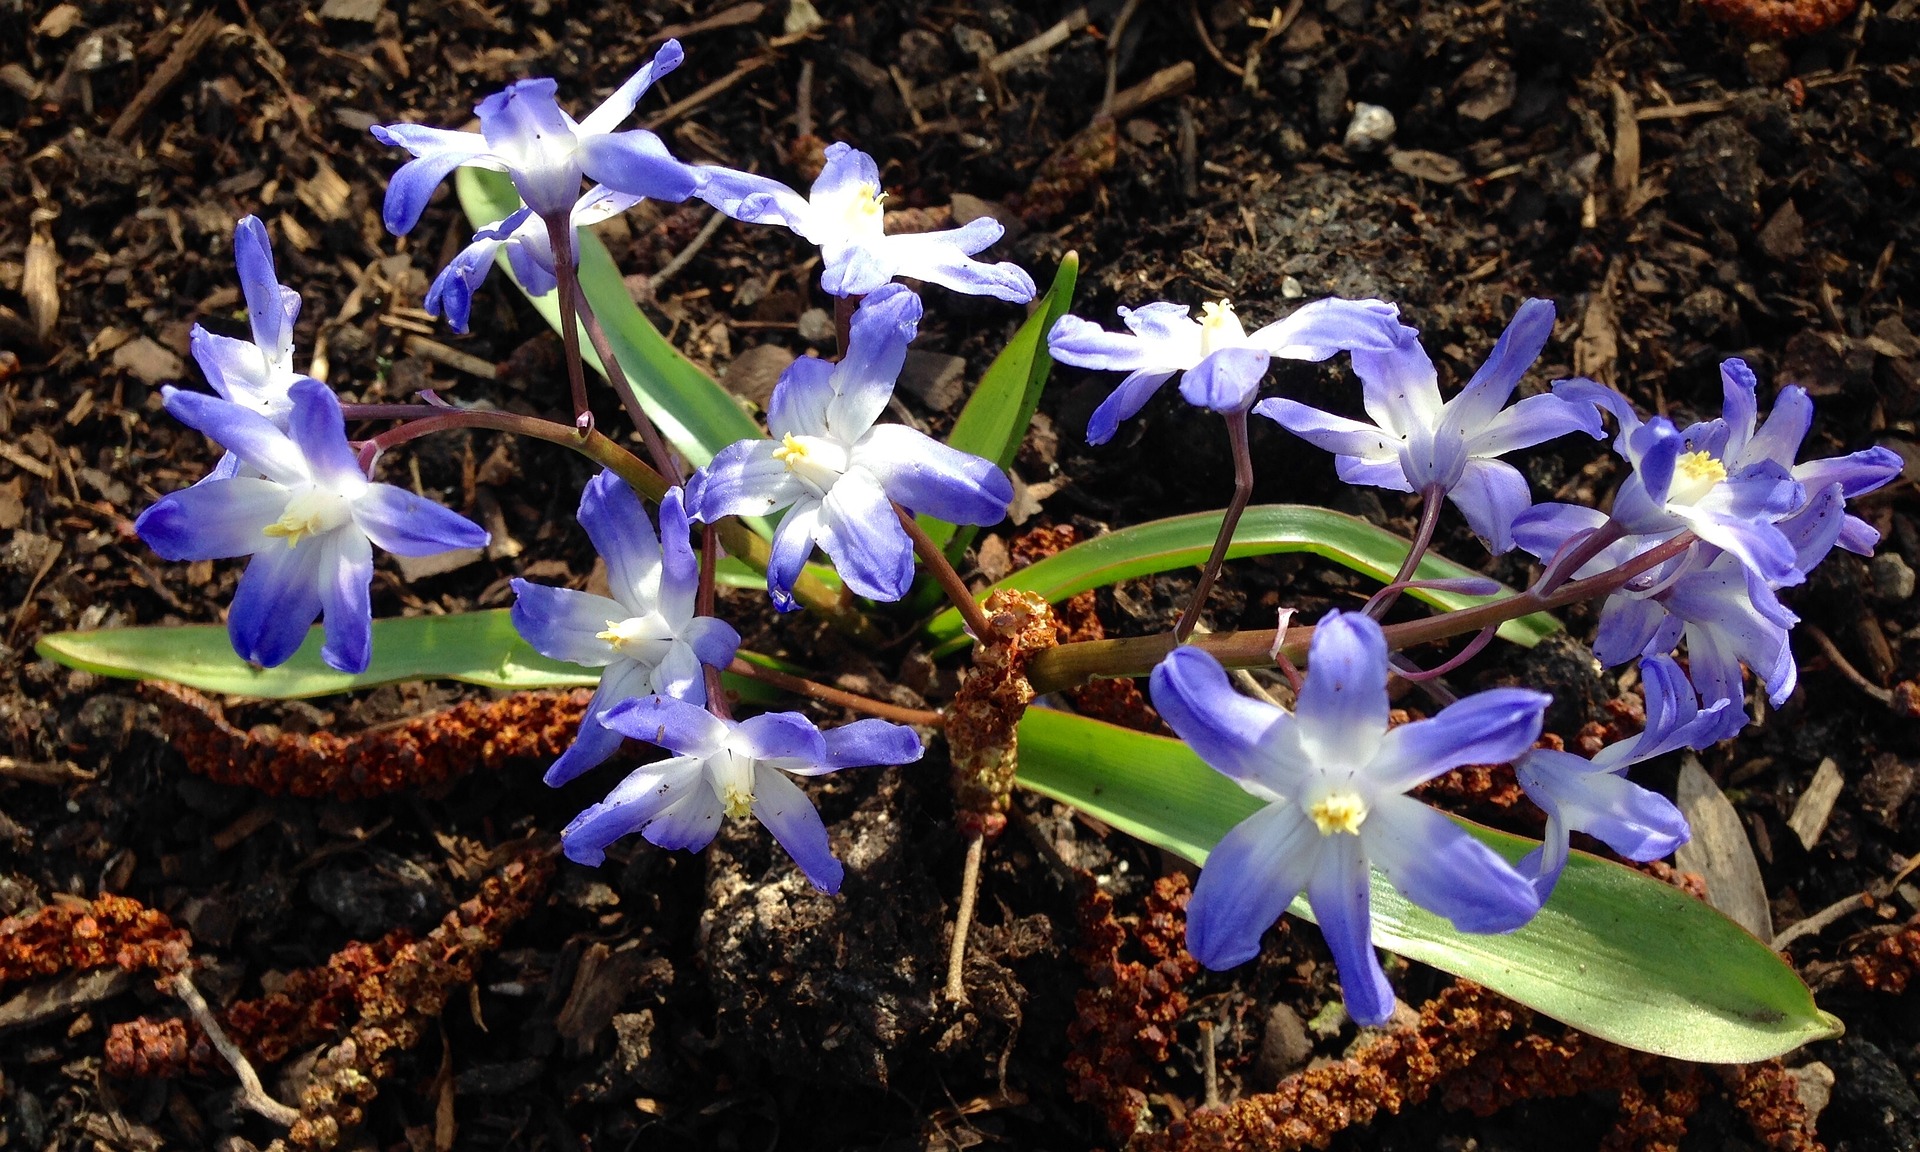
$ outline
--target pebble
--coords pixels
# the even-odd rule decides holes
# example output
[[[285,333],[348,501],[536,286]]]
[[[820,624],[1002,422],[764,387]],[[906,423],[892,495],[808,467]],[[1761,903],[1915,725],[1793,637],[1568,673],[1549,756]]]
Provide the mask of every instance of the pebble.
[[[1300,299],[1305,295],[1305,290],[1299,280],[1292,276],[1285,276],[1281,285],[1281,293],[1284,298],[1289,300]]]
[[[798,317],[797,328],[800,336],[811,343],[828,343],[834,341],[837,335],[833,317],[829,312],[821,308],[809,308]]]
[[[1392,113],[1382,106],[1362,102],[1356,104],[1344,138],[1344,145],[1349,152],[1368,153],[1378,151],[1391,141],[1396,130],[1396,123]]]
[[[1870,572],[1875,596],[1884,601],[1901,602],[1910,598],[1915,591],[1916,575],[1899,554],[1892,552],[1882,552],[1874,557],[1870,563]]]

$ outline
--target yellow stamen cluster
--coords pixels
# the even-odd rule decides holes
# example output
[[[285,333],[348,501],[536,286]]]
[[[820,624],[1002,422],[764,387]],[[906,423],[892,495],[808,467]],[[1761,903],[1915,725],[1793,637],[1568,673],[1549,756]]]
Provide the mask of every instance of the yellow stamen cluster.
[[[1362,797],[1353,792],[1336,792],[1316,800],[1307,809],[1307,813],[1324,836],[1337,833],[1357,834],[1368,815],[1368,806]]]

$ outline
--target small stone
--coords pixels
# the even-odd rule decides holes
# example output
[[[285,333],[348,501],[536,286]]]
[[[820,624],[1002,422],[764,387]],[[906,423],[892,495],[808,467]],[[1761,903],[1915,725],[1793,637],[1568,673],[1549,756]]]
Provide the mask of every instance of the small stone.
[[[809,343],[822,344],[836,340],[837,333],[832,315],[823,308],[810,308],[802,313],[797,322],[797,328],[800,336]]]
[[[1738,232],[1750,226],[1759,212],[1758,195],[1761,180],[1759,141],[1734,117],[1722,117],[1709,121],[1693,132],[1676,158],[1670,190],[1674,205],[1697,222]]]
[[[769,406],[773,390],[780,377],[796,358],[793,352],[779,345],[763,344],[743,349],[728,366],[720,382],[736,397],[749,401],[764,410]]]
[[[1880,753],[1873,758],[1870,769],[1859,784],[1857,800],[1862,810],[1879,824],[1890,829],[1898,828],[1901,810],[1913,793],[1916,781],[1915,765],[1891,753]]]
[[[1794,1082],[1796,1094],[1807,1115],[1806,1129],[1811,1132],[1815,1122],[1830,1100],[1836,1077],[1833,1070],[1824,1063],[1814,1061],[1802,1066],[1788,1070],[1788,1075]]]
[[[1286,1076],[1305,1065],[1313,1053],[1314,1042],[1298,1012],[1285,1003],[1276,1003],[1268,1013],[1254,1070],[1255,1083],[1264,1088],[1270,1088]]]
[[[1916,575],[1899,554],[1892,552],[1882,552],[1875,556],[1869,566],[1875,596],[1883,601],[1902,602],[1910,598],[1915,591]]]
[[[403,579],[410,584],[452,572],[485,559],[485,550],[480,548],[451,550],[426,556],[409,556],[395,555],[394,559]]]
[[[111,356],[114,366],[129,372],[151,387],[178,379],[185,370],[184,362],[174,353],[148,337],[140,336],[116,348]]]
[[[1280,287],[1283,298],[1290,300],[1301,299],[1305,294],[1305,290],[1299,280],[1292,276],[1285,276]]]
[[[965,376],[967,364],[964,358],[948,354],[913,349],[908,351],[898,384],[901,389],[932,411],[947,413],[965,393]]]
[[[1792,200],[1786,200],[1774,213],[1756,236],[1756,243],[1766,255],[1779,262],[1786,263],[1801,257],[1805,252],[1803,223]]]
[[[1376,152],[1391,142],[1397,127],[1392,112],[1381,106],[1362,102],[1356,104],[1344,137],[1344,145],[1350,152],[1363,153]]]
[[[949,202],[953,225],[957,227],[983,217],[989,217],[1001,224],[1006,231],[1003,241],[1015,240],[1025,233],[1026,225],[1020,215],[1002,203],[963,193],[954,193]]]

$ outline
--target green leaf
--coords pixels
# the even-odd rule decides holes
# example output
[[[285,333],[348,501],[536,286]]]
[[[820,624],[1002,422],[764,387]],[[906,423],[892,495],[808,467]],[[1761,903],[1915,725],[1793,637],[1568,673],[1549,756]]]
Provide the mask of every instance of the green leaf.
[[[987,370],[959,415],[947,439],[950,446],[995,462],[1003,469],[1010,468],[1036,409],[1052,365],[1045,338],[1056,321],[1070,309],[1079,266],[1078,254],[1069,252],[1063,259],[1049,290]],[[917,518],[930,537],[956,561],[979,532],[975,525],[962,528],[924,515]]]
[[[265,699],[297,699],[338,693],[401,681],[448,679],[506,690],[593,687],[599,683],[599,670],[551,660],[534,651],[513,629],[508,609],[498,609],[456,614],[374,620],[374,656],[368,671],[355,676],[326,667],[320,656],[324,633],[316,626],[292,660],[269,670],[248,664],[233,652],[225,627],[208,625],[154,626],[51,634],[40,638],[35,651],[65,665],[116,678],[169,681],[211,693]],[[760,681],[723,672],[724,684],[747,702],[766,706],[787,699],[782,693]],[[770,657],[742,650],[740,658],[801,676],[807,671]]]
[[[732,396],[670,344],[635,305],[616,266],[603,243],[589,230],[579,231],[581,285],[643,407],[665,438],[696,466],[703,466],[722,448],[740,439],[761,438],[763,433]],[[476,228],[499,221],[522,205],[508,175],[467,166],[456,171],[455,184],[464,211]],[[558,294],[554,292],[528,299],[555,329],[559,330]],[[600,359],[582,334],[582,355],[588,365],[601,371]],[[497,261],[505,275],[513,278],[502,251]]]
[[[1219,531],[1222,513],[1208,512],[1163,519],[1121,529],[1069,547],[998,582],[990,590],[1005,588],[1037,592],[1055,604],[1079,592],[1150,574],[1203,564]],[[1397,573],[1411,542],[1358,518],[1322,508],[1285,504],[1249,506],[1237,527],[1228,558],[1295,552],[1309,552],[1384,582]],[[1528,648],[1560,627],[1550,616],[1535,614],[1502,624],[1499,636]],[[929,622],[926,631],[940,655],[968,644],[958,611],[950,608]],[[1496,598],[1420,589],[1407,594],[1444,610],[1470,607]],[[1464,567],[1429,553],[1416,573],[1419,579],[1456,578],[1479,575]]]
[[[1765,1059],[1840,1032],[1840,1022],[1817,1008],[1808,990],[1781,957],[1710,906],[1630,868],[1576,852],[1547,906],[1527,926],[1505,935],[1466,934],[1410,903],[1379,876],[1373,886],[1374,942],[1381,947],[1468,979],[1599,1038],[1660,1055],[1700,1062],[1741,1063]],[[1031,708],[1019,728],[1019,782],[1198,865],[1226,832],[1261,804],[1207,765],[1182,743],[1055,711]],[[1535,842],[1459,820],[1473,835],[1514,861],[1531,849]],[[1303,899],[1290,910],[1311,918]]]
[[[291,660],[270,670],[250,665],[233,652],[225,627],[214,625],[125,628],[43,635],[35,648],[41,656],[98,674],[120,678],[166,680],[208,692],[267,699],[307,698],[407,680],[451,679],[504,690],[592,686],[598,683],[599,671],[551,660],[537,653],[513,630],[507,609],[458,614],[380,619],[373,623],[373,659],[367,671],[356,676],[331,669],[321,660],[322,630],[316,626]]]

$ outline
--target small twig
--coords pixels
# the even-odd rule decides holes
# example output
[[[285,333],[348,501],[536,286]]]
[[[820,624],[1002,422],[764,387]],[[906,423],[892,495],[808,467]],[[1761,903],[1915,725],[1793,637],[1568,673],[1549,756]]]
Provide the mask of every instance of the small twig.
[[[1221,1107],[1222,1101],[1220,1096],[1216,1049],[1216,1026],[1213,1020],[1201,1020],[1199,1024],[1203,1057],[1204,1108],[1215,1109]]]
[[[212,1045],[233,1069],[240,1083],[240,1102],[250,1110],[281,1126],[290,1128],[300,1117],[299,1110],[281,1103],[267,1093],[249,1060],[228,1037],[186,972],[182,970],[165,981],[166,989],[183,1002]]]
[[[28,761],[5,755],[0,755],[0,778],[39,784],[56,786],[91,781],[96,775],[70,760],[50,761]]]
[[[977,898],[979,879],[984,852],[984,836],[976,832],[969,840],[963,871],[960,901],[950,945],[945,994],[952,1003],[962,1004],[967,1002],[963,971],[966,945]]]
[[[1022,43],[985,61],[984,66],[989,73],[999,75],[1028,60],[1042,57],[1054,47],[1063,42],[1077,29],[1085,26],[1089,18],[1088,8],[1082,6],[1071,11],[1039,34]]]
[[[1120,50],[1122,38],[1143,0],[1126,0],[1108,34],[1108,46],[1105,85],[1099,115],[1110,115],[1116,92]]]
[[[1202,44],[1212,58],[1221,66],[1236,77],[1244,77],[1245,70],[1227,59],[1213,42],[1207,30],[1199,8],[1198,0],[1189,0],[1189,10],[1193,27]]]
[[[644,127],[655,130],[686,113],[696,109],[753,73],[772,64],[775,58],[769,53],[744,62],[730,73],[706,85],[657,113],[644,123]]]
[[[1872,906],[1872,900],[1868,893],[1863,892],[1846,897],[1795,923],[1774,936],[1768,946],[1777,953],[1801,937],[1817,933],[1848,914]]]
[[[860,695],[736,657],[726,670],[736,675],[756,680],[789,692],[899,723],[919,726],[938,727],[944,723],[944,716],[939,712],[902,706]]]
[[[417,335],[408,335],[403,346],[406,352],[441,364],[452,369],[489,381],[496,380],[498,373],[497,366],[492,362],[432,339]]]
[[[814,126],[813,99],[814,63],[811,59],[803,60],[797,86],[795,122],[796,137],[802,139],[813,134]]]
[[[1882,704],[1891,707],[1893,702],[1893,695],[1891,691],[1872,682],[1856,669],[1839,650],[1831,638],[1817,625],[1808,623],[1803,625],[1805,631],[1822,651],[1836,671],[1866,694]]]
[[[181,78],[197,55],[222,27],[223,23],[214,11],[206,11],[184,28],[167,56],[123,109],[108,130],[108,136],[115,140],[125,140],[159,98]]]
[[[728,218],[722,212],[714,211],[699,231],[684,248],[649,278],[648,285],[650,292],[657,293],[660,287],[686,266],[718,231]]]

